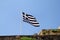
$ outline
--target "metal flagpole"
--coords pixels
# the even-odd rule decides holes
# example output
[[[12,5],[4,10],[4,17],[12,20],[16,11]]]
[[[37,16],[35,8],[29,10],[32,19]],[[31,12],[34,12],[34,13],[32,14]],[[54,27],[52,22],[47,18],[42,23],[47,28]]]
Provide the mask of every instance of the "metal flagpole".
[[[20,12],[20,36],[22,33],[22,12]]]

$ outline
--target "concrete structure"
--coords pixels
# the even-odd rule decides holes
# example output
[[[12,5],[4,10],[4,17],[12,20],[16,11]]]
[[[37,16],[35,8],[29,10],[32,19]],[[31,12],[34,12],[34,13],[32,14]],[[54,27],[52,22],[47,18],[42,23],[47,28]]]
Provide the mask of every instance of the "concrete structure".
[[[39,34],[40,36],[49,35],[60,35],[60,29],[47,29],[49,30],[43,29]]]
[[[20,36],[15,36],[11,35],[13,36],[0,36],[0,40],[20,40]]]
[[[60,29],[43,29],[39,34],[39,40],[60,40]]]

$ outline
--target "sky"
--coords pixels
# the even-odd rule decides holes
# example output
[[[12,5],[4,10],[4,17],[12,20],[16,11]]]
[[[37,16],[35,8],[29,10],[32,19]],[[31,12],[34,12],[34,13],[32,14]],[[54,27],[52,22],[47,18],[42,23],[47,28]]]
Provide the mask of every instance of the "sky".
[[[43,29],[57,29],[58,27],[59,25],[60,27],[60,0],[0,0],[0,35],[32,35],[36,33],[38,33]],[[40,27],[35,27],[27,23],[22,21],[23,19],[22,18],[22,14],[21,16],[22,12],[26,12],[25,13],[33,15],[35,18],[36,16],[37,21],[40,23]]]

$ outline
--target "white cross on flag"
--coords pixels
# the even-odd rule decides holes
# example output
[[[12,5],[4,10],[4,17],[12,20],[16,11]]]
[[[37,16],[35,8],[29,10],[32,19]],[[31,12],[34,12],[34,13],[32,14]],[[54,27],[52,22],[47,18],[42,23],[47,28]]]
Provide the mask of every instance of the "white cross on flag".
[[[28,23],[36,27],[39,27],[40,26],[35,17],[29,14],[27,14],[23,12],[22,11],[23,17],[23,21]]]

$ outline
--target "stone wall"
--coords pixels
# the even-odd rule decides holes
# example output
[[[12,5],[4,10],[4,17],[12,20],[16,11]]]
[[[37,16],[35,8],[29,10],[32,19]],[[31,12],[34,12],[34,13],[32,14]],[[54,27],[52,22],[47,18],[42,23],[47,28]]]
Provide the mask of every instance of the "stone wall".
[[[44,36],[42,37],[41,35],[39,39],[40,40],[60,40],[60,35],[48,35]]]
[[[20,36],[0,36],[0,40],[20,40]]]

